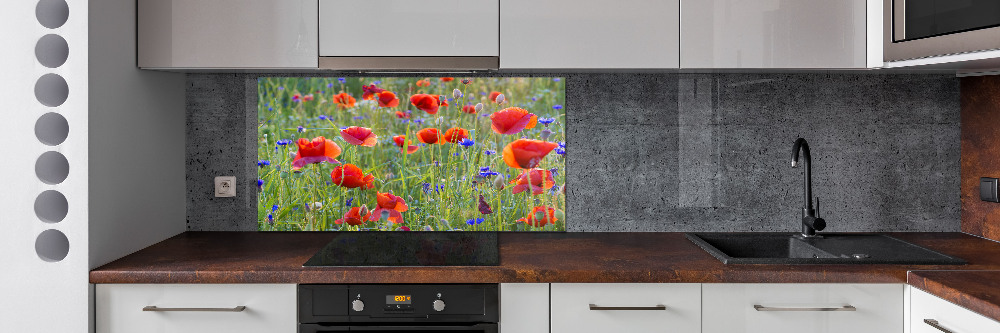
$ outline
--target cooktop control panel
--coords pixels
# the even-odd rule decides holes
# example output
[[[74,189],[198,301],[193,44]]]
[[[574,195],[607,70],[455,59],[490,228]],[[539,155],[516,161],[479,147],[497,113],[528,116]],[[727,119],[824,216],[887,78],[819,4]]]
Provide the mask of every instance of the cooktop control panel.
[[[359,322],[374,321],[445,321],[464,322],[489,321],[498,318],[498,286],[493,284],[440,285],[420,284],[400,285],[299,285],[300,321],[305,322]]]

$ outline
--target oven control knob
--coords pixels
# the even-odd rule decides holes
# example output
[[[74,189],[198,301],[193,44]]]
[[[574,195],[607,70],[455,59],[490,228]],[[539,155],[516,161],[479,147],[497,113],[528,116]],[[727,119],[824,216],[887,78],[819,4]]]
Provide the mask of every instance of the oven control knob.
[[[444,310],[445,308],[445,303],[444,301],[439,299],[440,300],[435,300],[433,303],[433,308],[434,310],[439,312]]]
[[[364,303],[362,300],[358,299],[356,300],[355,300],[351,303],[353,311],[359,312],[364,310]]]

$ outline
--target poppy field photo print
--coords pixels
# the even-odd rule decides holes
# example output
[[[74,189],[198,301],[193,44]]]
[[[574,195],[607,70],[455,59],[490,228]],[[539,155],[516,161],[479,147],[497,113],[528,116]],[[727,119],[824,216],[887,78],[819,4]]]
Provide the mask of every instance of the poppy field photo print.
[[[263,77],[258,79],[258,178],[257,183],[258,223],[260,231],[565,231],[565,83],[562,78],[544,77]]]

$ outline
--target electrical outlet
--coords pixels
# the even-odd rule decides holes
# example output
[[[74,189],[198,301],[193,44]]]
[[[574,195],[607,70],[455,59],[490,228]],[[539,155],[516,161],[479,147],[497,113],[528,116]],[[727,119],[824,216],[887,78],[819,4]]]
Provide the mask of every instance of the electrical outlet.
[[[220,176],[215,178],[215,197],[236,197],[235,177],[233,176]]]

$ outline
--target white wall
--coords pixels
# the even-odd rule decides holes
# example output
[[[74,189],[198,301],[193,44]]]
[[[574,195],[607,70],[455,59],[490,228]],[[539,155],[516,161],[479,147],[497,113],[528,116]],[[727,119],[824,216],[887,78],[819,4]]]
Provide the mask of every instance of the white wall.
[[[90,0],[90,96],[89,100],[90,132],[90,169],[89,176],[90,198],[90,267],[95,268],[184,231],[186,226],[185,199],[185,113],[184,74],[138,70],[136,64],[135,0]]]

